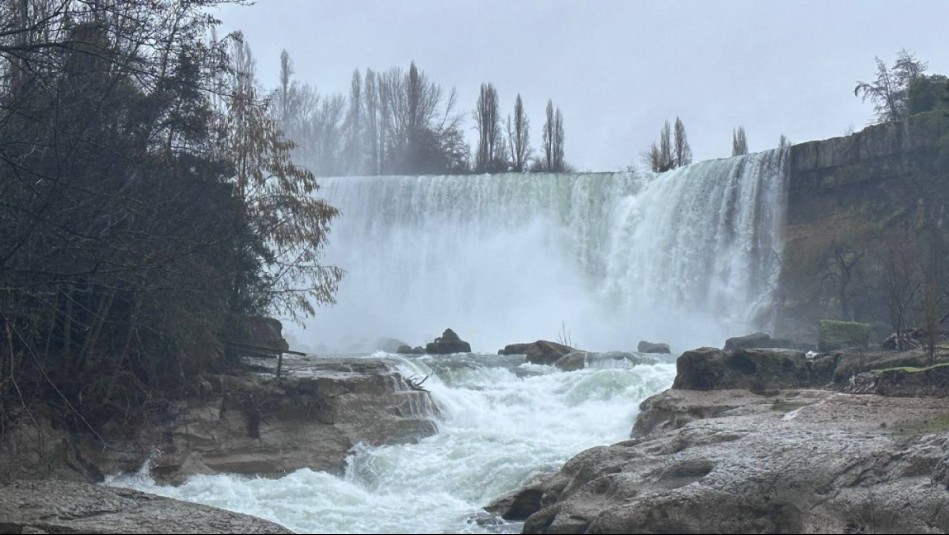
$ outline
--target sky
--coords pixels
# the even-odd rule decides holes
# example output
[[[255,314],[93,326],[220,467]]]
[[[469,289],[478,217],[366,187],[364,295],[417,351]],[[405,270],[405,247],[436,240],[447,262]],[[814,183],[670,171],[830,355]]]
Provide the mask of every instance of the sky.
[[[795,143],[844,135],[874,123],[873,106],[852,93],[857,81],[874,81],[877,55],[890,66],[903,48],[929,64],[929,73],[949,74],[949,1],[810,0],[789,2],[741,1],[676,1],[358,0],[257,0],[253,6],[224,6],[215,14],[223,22],[218,32],[242,31],[257,61],[258,77],[266,88],[277,87],[280,51],[286,48],[293,62],[296,80],[310,84],[321,93],[347,93],[354,69],[381,71],[397,66],[407,69],[412,61],[446,92],[455,86],[469,144],[477,143],[472,116],[481,83],[492,82],[499,94],[503,117],[512,112],[516,95],[521,94],[531,125],[531,142],[536,151],[540,144],[547,100],[563,111],[566,160],[579,171],[611,171],[644,166],[642,154],[658,137],[664,121],[682,118],[696,161],[730,156],[733,128],[744,127],[751,152],[776,147],[782,134]]]

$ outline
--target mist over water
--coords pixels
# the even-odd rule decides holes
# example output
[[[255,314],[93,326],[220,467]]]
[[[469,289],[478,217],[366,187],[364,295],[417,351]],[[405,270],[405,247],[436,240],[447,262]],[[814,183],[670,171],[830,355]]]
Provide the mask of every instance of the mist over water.
[[[319,352],[370,352],[377,337],[392,337],[413,345],[424,345],[450,326],[477,351],[493,352],[510,343],[556,338],[566,330],[576,347],[593,350],[630,350],[641,339],[669,342],[678,351],[701,345],[720,345],[725,338],[767,326],[769,297],[778,270],[785,201],[785,151],[776,150],[734,158],[706,161],[665,173],[514,174],[463,176],[350,177],[322,179],[321,195],[342,212],[333,223],[325,261],[346,269],[335,306],[323,308],[305,326],[288,328],[293,344]]]

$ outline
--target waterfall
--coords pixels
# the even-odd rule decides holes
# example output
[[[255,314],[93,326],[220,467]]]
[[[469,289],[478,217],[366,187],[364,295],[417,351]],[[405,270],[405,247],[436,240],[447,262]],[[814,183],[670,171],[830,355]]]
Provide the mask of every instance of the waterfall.
[[[679,351],[700,345],[721,345],[726,337],[765,327],[780,263],[786,189],[786,151],[780,149],[738,157],[701,162],[658,175],[646,172],[438,176],[343,177],[322,179],[319,194],[342,213],[334,220],[324,260],[345,270],[335,306],[322,308],[300,328],[289,328],[293,343],[314,351],[366,351],[377,337],[391,337],[421,346],[449,326],[471,343],[474,350],[492,352],[509,343],[569,336],[576,347],[594,350],[630,350],[641,339],[667,342]]]

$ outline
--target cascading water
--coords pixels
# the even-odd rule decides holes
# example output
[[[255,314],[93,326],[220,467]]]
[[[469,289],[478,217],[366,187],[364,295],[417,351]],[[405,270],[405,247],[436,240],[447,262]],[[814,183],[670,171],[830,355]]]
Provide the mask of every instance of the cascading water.
[[[743,330],[758,312],[765,311],[781,248],[785,179],[783,150],[705,162],[660,175],[608,174],[347,178],[325,180],[322,194],[343,213],[335,223],[327,260],[348,270],[334,308],[322,309],[309,330],[297,333],[295,342],[345,344],[383,334],[420,344],[450,325],[477,348],[493,351],[506,343],[554,337],[563,322],[578,345],[587,349],[626,349],[639,338],[662,339],[682,349],[702,343],[719,345],[726,334]],[[438,433],[415,444],[353,448],[343,477],[303,469],[277,480],[225,476],[195,476],[179,487],[159,487],[146,475],[111,477],[107,483],[226,508],[270,519],[301,532],[461,532],[512,531],[517,525],[479,525],[471,520],[490,500],[516,488],[535,471],[553,471],[583,449],[628,438],[640,401],[670,385],[676,372],[673,360],[634,364],[632,359],[590,361],[588,368],[571,372],[525,363],[521,355],[470,354],[400,357],[379,353],[373,357],[395,359],[406,376],[432,375],[426,384],[440,408]]]
[[[671,359],[651,364],[633,364],[628,361],[608,359],[581,371],[563,372],[551,366],[525,364],[523,356],[462,354],[446,356],[398,358],[398,366],[406,376],[432,375],[425,384],[440,408],[437,434],[417,443],[374,447],[357,446],[350,455],[345,473],[341,477],[303,469],[276,480],[222,475],[193,477],[180,487],[157,486],[144,471],[139,475],[110,477],[105,484],[135,488],[147,492],[228,509],[269,519],[300,533],[420,533],[509,532],[517,530],[518,525],[479,525],[471,520],[490,501],[518,487],[535,471],[553,472],[574,455],[590,447],[613,443],[628,438],[640,401],[670,385],[676,369]],[[375,358],[394,358],[377,352]]]
[[[579,348],[598,350],[627,350],[640,339],[667,341],[678,349],[721,344],[725,337],[767,326],[753,324],[768,314],[768,301],[779,265],[785,189],[785,150],[775,150],[740,157],[701,162],[666,173],[516,174],[470,176],[354,177],[323,179],[320,194],[342,212],[334,223],[324,261],[347,270],[333,307],[321,309],[305,330],[291,329],[294,344],[321,352],[372,351],[377,337],[392,337],[416,346],[429,341],[450,326],[478,350],[493,351],[510,343],[554,338],[565,329]]]

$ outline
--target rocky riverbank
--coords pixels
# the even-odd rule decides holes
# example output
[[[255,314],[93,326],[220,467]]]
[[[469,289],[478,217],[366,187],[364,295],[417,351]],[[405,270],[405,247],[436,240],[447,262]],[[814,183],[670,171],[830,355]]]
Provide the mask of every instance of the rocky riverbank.
[[[292,532],[276,524],[250,516],[214,508],[151,495],[127,489],[110,488],[74,482],[42,480],[16,482],[0,487],[0,533],[229,533],[279,534]]]
[[[798,351],[758,349],[727,351],[706,348],[685,354],[679,360],[676,387],[645,400],[629,441],[583,451],[556,473],[535,478],[524,487],[487,508],[510,520],[525,520],[525,533],[565,533],[902,532],[949,532],[949,386],[943,379],[946,366],[891,368],[892,363],[926,360],[921,353],[871,355],[838,353],[810,359]],[[914,388],[892,388],[905,382]],[[908,397],[920,391],[928,397]]]
[[[13,428],[7,428],[0,449],[0,472],[8,478],[49,478],[93,482],[101,481],[104,474],[137,471],[148,461],[152,477],[161,482],[177,483],[194,474],[232,473],[276,477],[303,468],[333,472],[342,471],[347,453],[359,441],[372,445],[411,442],[436,433],[434,418],[437,409],[429,393],[414,386],[410,379],[402,376],[391,363],[382,360],[296,357],[285,359],[285,376],[279,380],[268,372],[202,376],[195,384],[193,396],[150,404],[140,421],[124,422],[117,418],[97,433],[65,430],[39,409],[23,415]]]

